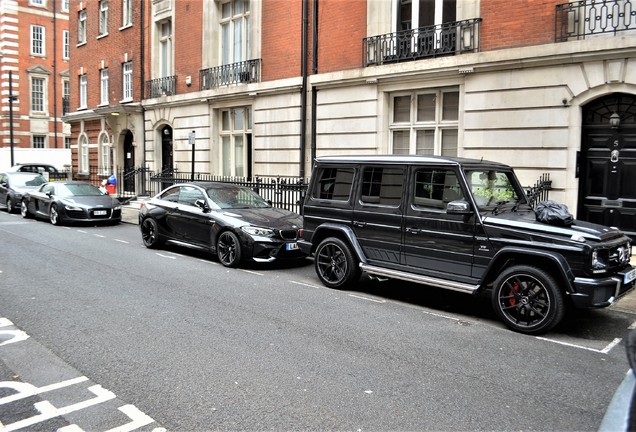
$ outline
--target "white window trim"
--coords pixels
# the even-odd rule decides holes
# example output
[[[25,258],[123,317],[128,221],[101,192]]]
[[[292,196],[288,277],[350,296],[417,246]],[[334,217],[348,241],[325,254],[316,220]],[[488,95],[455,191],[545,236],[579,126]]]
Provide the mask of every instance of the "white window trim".
[[[48,79],[44,76],[34,75],[30,77],[30,113],[37,115],[44,115],[48,114]],[[33,110],[33,82],[35,79],[42,80],[43,84],[42,93],[42,110]]]
[[[99,31],[98,38],[100,38],[108,35],[109,17],[109,0],[99,0],[99,10],[98,29]]]
[[[100,69],[100,106],[109,105],[109,73],[108,68]]]
[[[47,136],[45,135],[41,135],[37,134],[31,136],[31,148],[37,149],[41,149],[48,148],[47,140]],[[41,147],[35,147],[35,139],[37,137],[39,137],[43,138],[43,146]]]
[[[434,90],[423,90],[408,92],[397,92],[390,95],[389,141],[389,153],[394,153],[393,141],[394,131],[409,131],[409,153],[416,154],[417,143],[416,140],[417,131],[428,130],[433,131],[434,135],[433,152],[434,155],[441,155],[443,151],[442,144],[443,130],[457,130],[459,135],[459,111],[461,111],[461,92],[459,87],[445,87]],[[417,97],[424,94],[434,94],[436,98],[435,109],[435,117],[433,121],[417,121]],[[410,115],[410,119],[408,123],[394,123],[393,118],[393,104],[395,98],[402,96],[411,96]],[[443,120],[443,93],[455,93],[458,92],[460,97],[458,104],[458,120]],[[459,141],[457,146],[458,156],[461,147]]]
[[[63,44],[62,57],[65,61],[70,59],[70,31],[68,30],[63,30],[62,34]]]
[[[218,148],[219,168],[221,173],[225,173],[223,142],[223,137],[230,137],[230,172],[229,176],[246,176],[249,171],[248,162],[249,158],[247,152],[249,151],[248,144],[247,135],[252,134],[252,128],[250,127],[249,120],[252,110],[252,106],[239,106],[223,108],[218,110],[219,132],[219,144]],[[241,174],[236,174],[236,165],[237,167],[235,139],[237,136],[241,136],[243,143],[243,157],[242,164],[244,172]],[[244,109],[244,129],[235,129],[234,124],[234,109]],[[230,130],[223,130],[223,112],[228,112],[230,123]]]
[[[133,26],[133,0],[122,0],[122,25],[120,28],[120,30]]]
[[[87,22],[86,11],[85,9],[78,12],[78,46],[81,45],[86,44],[87,40]]]
[[[87,107],[87,98],[88,90],[87,77],[85,73],[84,75],[80,75],[79,80],[79,105],[78,109],[86,109]]]
[[[89,173],[89,143],[88,138],[84,132],[78,138],[78,168],[79,172],[84,173]]]
[[[107,133],[103,132],[100,135],[98,142],[99,150],[98,148],[99,166],[99,174],[104,175],[110,174],[110,141]]]
[[[61,5],[60,7],[62,12],[68,12],[69,10],[70,5],[70,1],[68,0],[61,0]]]
[[[126,62],[122,64],[122,89],[123,93],[121,102],[129,102],[133,100],[133,64],[130,60],[130,62]],[[125,70],[127,65],[130,65],[130,70],[128,71]]]
[[[39,25],[30,25],[30,54],[33,56],[43,57],[46,56],[46,27]],[[40,42],[41,46],[41,52],[35,52],[34,47],[35,39],[34,37],[36,28],[41,30],[41,38]]]

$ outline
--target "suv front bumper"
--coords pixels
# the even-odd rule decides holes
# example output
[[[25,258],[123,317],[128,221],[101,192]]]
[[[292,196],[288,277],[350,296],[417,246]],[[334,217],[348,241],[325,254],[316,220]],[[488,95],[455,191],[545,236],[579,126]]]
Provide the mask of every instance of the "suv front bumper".
[[[575,278],[574,281],[576,292],[571,293],[571,297],[576,308],[599,308],[606,307],[610,305],[633,289],[636,281],[632,280],[628,282],[626,276],[635,269],[631,266],[629,266],[624,269],[611,276],[600,278]]]

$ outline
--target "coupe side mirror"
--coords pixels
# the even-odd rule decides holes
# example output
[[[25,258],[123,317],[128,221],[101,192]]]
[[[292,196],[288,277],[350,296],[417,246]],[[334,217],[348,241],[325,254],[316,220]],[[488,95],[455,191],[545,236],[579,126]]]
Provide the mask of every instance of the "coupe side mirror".
[[[210,209],[206,201],[202,199],[197,199],[195,202],[195,206],[199,208],[204,212],[208,212]]]

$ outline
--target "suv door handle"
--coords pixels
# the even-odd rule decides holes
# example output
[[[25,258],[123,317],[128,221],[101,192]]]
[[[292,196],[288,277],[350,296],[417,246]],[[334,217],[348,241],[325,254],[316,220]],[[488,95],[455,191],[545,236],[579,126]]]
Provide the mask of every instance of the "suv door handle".
[[[354,220],[353,225],[358,227],[362,227],[366,226],[367,223],[362,221],[355,221]]]
[[[412,234],[418,234],[420,231],[420,229],[416,228],[406,228],[406,232]]]

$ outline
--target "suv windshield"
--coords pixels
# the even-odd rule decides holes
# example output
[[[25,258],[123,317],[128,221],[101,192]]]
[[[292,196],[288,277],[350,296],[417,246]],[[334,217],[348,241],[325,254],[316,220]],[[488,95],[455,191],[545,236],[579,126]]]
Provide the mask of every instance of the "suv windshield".
[[[523,193],[518,187],[515,181],[512,172],[506,171],[498,171],[493,169],[485,170],[468,170],[465,172],[468,183],[477,205],[480,210],[489,209],[495,207],[500,208],[506,205],[517,205],[526,201]]]

